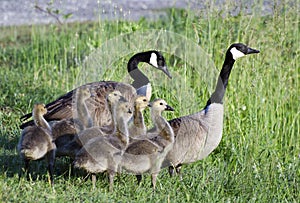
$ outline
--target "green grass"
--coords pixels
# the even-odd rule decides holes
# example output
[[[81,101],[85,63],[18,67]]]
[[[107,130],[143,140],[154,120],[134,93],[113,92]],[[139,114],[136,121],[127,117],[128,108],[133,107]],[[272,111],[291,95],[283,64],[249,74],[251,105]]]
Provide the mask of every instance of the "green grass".
[[[296,9],[284,9],[278,8],[272,16],[240,15],[232,17],[220,12],[208,10],[198,15],[182,10],[169,10],[167,19],[151,22],[143,19],[138,22],[125,22],[121,21],[42,26],[2,27],[0,34],[0,181],[1,188],[0,199],[4,202],[27,202],[31,201],[64,202],[70,201],[83,202],[218,202],[297,202],[300,198],[300,120],[299,113],[300,27],[299,14]],[[220,71],[225,51],[231,43],[242,42],[260,50],[261,54],[248,56],[237,61],[232,72],[225,98],[225,117],[222,140],[218,148],[206,159],[183,167],[183,180],[168,177],[167,170],[162,170],[159,177],[157,190],[153,194],[150,185],[150,177],[145,175],[141,186],[137,186],[134,176],[123,174],[115,178],[115,192],[109,193],[105,175],[98,175],[97,189],[92,191],[91,182],[83,172],[70,176],[68,160],[57,160],[55,185],[52,189],[47,182],[46,168],[44,161],[32,163],[33,181],[28,181],[23,177],[19,179],[18,174],[21,164],[16,148],[20,133],[20,116],[30,111],[34,103],[39,102],[47,103],[70,90],[77,84],[77,80],[86,57],[108,40],[135,31],[146,32],[151,29],[168,30],[187,38],[202,47]],[[201,73],[198,68],[185,63],[184,58],[180,59],[167,50],[164,54],[170,70],[174,76],[172,82],[161,75],[152,81],[154,97],[161,97],[168,101],[177,111],[173,114],[165,114],[170,118],[195,112],[204,106],[211,90],[201,78]],[[118,81],[126,75],[126,62],[132,54],[122,52],[123,56],[115,60],[110,64],[113,68],[99,76],[99,80],[114,80]],[[154,71],[144,64],[141,69],[151,78]],[[134,47],[140,41],[131,41]],[[156,43],[153,48],[159,47]]]

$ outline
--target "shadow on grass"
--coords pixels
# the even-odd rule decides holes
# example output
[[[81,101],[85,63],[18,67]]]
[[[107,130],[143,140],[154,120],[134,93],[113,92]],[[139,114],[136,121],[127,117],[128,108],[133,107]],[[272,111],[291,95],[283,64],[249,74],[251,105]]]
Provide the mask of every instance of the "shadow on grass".
[[[13,138],[9,135],[0,136],[0,174],[5,174],[6,177],[13,177],[20,174],[24,175],[24,163],[17,151],[18,137],[13,137]],[[55,165],[55,176],[61,178],[67,179],[71,177],[75,177],[86,176],[85,172],[81,170],[76,170],[72,169],[72,160],[66,157],[56,158]],[[40,179],[38,177],[47,177],[47,160],[43,158],[39,160],[30,161],[29,172],[32,180]]]

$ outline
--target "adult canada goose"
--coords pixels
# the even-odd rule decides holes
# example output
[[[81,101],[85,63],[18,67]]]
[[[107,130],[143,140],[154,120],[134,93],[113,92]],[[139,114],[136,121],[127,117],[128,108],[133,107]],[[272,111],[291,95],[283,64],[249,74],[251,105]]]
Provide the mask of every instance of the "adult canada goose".
[[[154,191],[156,186],[156,179],[166,155],[171,150],[174,140],[174,134],[173,130],[165,118],[161,115],[163,111],[174,111],[174,109],[168,105],[163,99],[157,99],[152,102],[151,107],[151,119],[155,126],[155,130],[150,133],[157,135],[156,138],[151,140],[145,137],[146,138],[135,139],[129,144],[124,153],[121,157],[121,161],[118,167],[126,171],[137,175],[138,182],[140,182],[140,175],[147,172],[151,174],[152,178],[152,184]]]
[[[107,171],[109,175],[110,187],[111,192],[113,188],[113,179],[114,175],[117,170],[119,160],[112,158],[117,154],[121,155],[128,144],[129,140],[128,133],[128,120],[132,117],[131,104],[123,100],[120,100],[116,110],[116,120],[117,124],[115,133],[109,136],[99,136],[88,141],[76,155],[74,163],[74,166],[78,168],[82,168],[91,173],[92,175],[93,189],[95,186],[95,182],[96,180],[95,173],[98,173]]]
[[[166,66],[164,58],[160,52],[154,50],[150,51],[139,53],[132,56],[128,63],[127,68],[129,74],[133,80],[132,86],[124,83],[112,81],[106,81],[94,82],[86,84],[90,86],[96,93],[95,98],[88,99],[88,107],[90,114],[94,121],[94,125],[102,126],[104,125],[108,125],[112,122],[111,117],[109,110],[105,104],[106,102],[106,95],[114,90],[119,90],[122,94],[129,102],[133,102],[133,98],[137,95],[143,95],[150,99],[151,95],[151,85],[148,78],[138,69],[138,64],[141,62],[145,62],[151,65],[157,69],[163,71],[167,76],[171,78],[171,76]],[[66,118],[72,118],[72,99],[75,89],[60,97],[56,100],[46,105],[48,112],[44,116],[47,121],[56,120],[60,120]],[[20,126],[22,129],[29,125],[33,125],[33,121],[27,121]],[[25,121],[26,120],[31,117],[31,113],[21,116],[21,120]]]
[[[28,172],[29,166],[29,162],[32,160],[37,160],[46,157],[48,162],[48,169],[50,177],[51,184],[53,184],[53,169],[55,157],[55,151],[56,147],[52,135],[51,128],[47,121],[43,117],[47,111],[44,104],[35,104],[33,110],[33,118],[35,125],[33,126],[29,126],[22,130],[21,136],[17,147],[20,155],[23,160],[25,164],[25,172]]]
[[[120,91],[114,91],[108,94],[107,99],[110,110],[112,114],[112,116],[113,124],[108,126],[101,126],[103,127],[96,126],[85,129],[80,132],[74,136],[74,138],[69,142],[65,142],[61,148],[61,150],[64,154],[73,158],[74,158],[76,154],[82,147],[84,145],[90,140],[96,137],[110,135],[115,133],[116,119],[116,112],[117,104],[118,106],[120,99],[125,102],[125,98],[121,95]]]
[[[52,129],[53,138],[54,138],[57,149],[56,152],[56,156],[67,156],[70,154],[65,149],[65,145],[71,142],[78,133],[84,129],[89,128],[93,126],[93,122],[89,114],[87,107],[85,103],[86,99],[90,98],[91,94],[93,97],[92,90],[89,86],[83,86],[76,89],[75,97],[73,100],[75,108],[73,114],[75,118],[69,119],[63,119],[58,121],[54,121],[50,122]]]
[[[149,106],[149,100],[144,96],[139,96],[135,99],[134,104],[134,111],[132,119],[129,122],[129,128],[128,126],[129,135],[132,139],[133,138],[137,136],[144,136],[146,135],[147,129],[145,125],[143,114],[143,112],[145,109],[145,108]]]
[[[208,156],[219,144],[222,137],[223,115],[223,99],[226,89],[231,71],[236,60],[241,57],[250,54],[259,53],[259,51],[251,48],[241,43],[237,43],[231,45],[227,50],[224,63],[219,76],[215,91],[208,100],[204,109],[199,112],[170,120],[169,122],[173,129],[175,134],[175,141],[172,150],[169,152],[163,165],[164,167],[169,166],[169,171],[172,176],[174,167],[179,174],[181,165],[191,163],[202,159]]]

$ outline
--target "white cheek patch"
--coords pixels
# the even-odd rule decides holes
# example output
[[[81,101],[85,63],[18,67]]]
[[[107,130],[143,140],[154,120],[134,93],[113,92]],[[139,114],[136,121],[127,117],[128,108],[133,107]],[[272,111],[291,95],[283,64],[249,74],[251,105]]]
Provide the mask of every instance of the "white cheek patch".
[[[245,54],[240,51],[235,48],[237,47],[233,47],[230,51],[232,55],[234,60],[236,60],[236,59],[244,56]]]
[[[150,59],[149,63],[153,65],[154,67],[158,68],[157,59],[157,55],[154,53],[152,53]]]

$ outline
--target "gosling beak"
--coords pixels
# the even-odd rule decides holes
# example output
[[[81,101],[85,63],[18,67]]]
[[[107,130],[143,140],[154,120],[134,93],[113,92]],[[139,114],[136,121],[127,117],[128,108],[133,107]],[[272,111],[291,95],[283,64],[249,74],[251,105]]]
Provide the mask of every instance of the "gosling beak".
[[[131,108],[130,110],[129,108],[127,113],[132,114]]]
[[[166,106],[165,111],[174,111],[174,110],[171,106],[167,105]]]
[[[163,66],[162,68],[161,66],[161,70],[171,79],[172,79],[172,77],[170,73],[167,68],[167,66]]]
[[[245,54],[249,54],[260,53],[260,51],[255,49],[253,49],[249,47],[248,46],[247,53]]]
[[[146,106],[151,107],[152,107],[151,103],[150,103]]]

